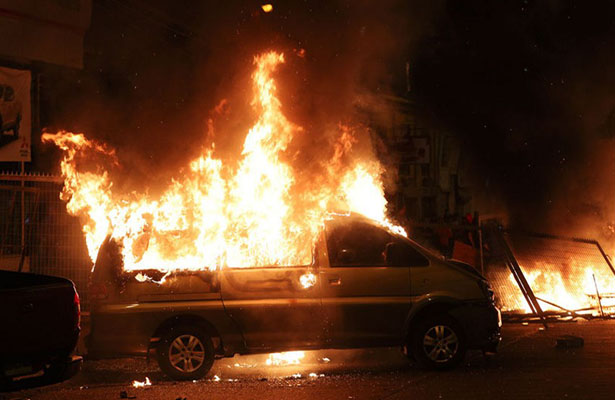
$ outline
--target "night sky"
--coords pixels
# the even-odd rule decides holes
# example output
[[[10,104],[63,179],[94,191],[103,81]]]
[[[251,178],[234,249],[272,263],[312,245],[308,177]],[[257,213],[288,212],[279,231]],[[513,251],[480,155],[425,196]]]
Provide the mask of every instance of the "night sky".
[[[421,113],[437,127],[457,135],[463,145],[463,154],[474,161],[478,190],[491,191],[500,198],[511,219],[523,227],[536,228],[537,222],[579,228],[588,221],[603,228],[615,219],[610,200],[614,195],[615,69],[613,63],[615,44],[615,3],[604,1],[379,1],[273,2],[274,10],[266,15],[258,2],[196,2],[190,1],[94,0],[91,28],[86,35],[83,71],[48,68],[44,73],[41,119],[46,130],[63,129],[82,131],[117,147],[131,175],[142,181],[156,169],[160,179],[198,152],[207,135],[206,124],[215,106],[225,97],[233,107],[221,123],[228,136],[214,138],[222,150],[236,148],[242,138],[232,133],[245,131],[251,122],[249,77],[254,54],[273,48],[287,53],[287,65],[280,71],[281,95],[289,117],[313,132],[352,116],[355,95],[364,91],[406,96],[405,63],[410,62],[411,94]],[[42,168],[51,168],[55,162],[52,149],[41,149],[37,161]],[[304,48],[305,57],[296,55]]]

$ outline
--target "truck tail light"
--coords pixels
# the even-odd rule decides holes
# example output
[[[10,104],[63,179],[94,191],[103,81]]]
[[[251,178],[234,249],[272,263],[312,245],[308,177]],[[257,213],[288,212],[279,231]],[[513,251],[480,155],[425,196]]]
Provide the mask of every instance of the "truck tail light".
[[[76,290],[75,289],[74,296],[74,304],[76,315],[75,321],[76,321],[75,329],[79,329],[80,328],[81,316],[80,303],[80,299],[78,294]]]

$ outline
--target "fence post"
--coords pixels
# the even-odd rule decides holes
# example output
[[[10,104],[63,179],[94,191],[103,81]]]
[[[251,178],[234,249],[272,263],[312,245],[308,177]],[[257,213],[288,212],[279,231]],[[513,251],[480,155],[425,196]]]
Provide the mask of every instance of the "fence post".
[[[23,254],[25,247],[25,189],[24,191],[25,183],[25,162],[21,161],[21,172],[20,176],[21,186],[21,249]]]

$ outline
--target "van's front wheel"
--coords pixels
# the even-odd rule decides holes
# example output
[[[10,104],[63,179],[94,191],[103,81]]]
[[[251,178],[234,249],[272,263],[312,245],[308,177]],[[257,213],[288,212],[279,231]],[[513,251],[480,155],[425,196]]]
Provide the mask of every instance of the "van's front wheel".
[[[415,329],[410,336],[410,348],[414,357],[420,366],[431,369],[449,369],[459,364],[464,359],[466,351],[466,343],[464,334],[459,324],[452,318],[445,314],[440,314],[420,320]]]
[[[202,330],[196,327],[186,326],[178,326],[170,329],[163,335],[157,349],[157,358],[159,366],[164,373],[176,380],[195,380],[204,377],[211,368],[214,361],[214,350],[211,338]]]

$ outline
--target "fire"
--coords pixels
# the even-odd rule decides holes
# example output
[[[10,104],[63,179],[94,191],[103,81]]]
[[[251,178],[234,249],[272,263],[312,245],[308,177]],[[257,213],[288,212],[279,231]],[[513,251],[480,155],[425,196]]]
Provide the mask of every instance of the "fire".
[[[289,351],[291,352],[275,353],[271,353],[266,361],[266,365],[271,366],[277,366],[296,365],[300,364],[305,356],[305,352],[301,351]]]
[[[300,277],[300,282],[303,288],[308,289],[312,287],[316,284],[317,278],[315,274],[311,273],[306,273],[301,276]]]
[[[573,263],[570,269],[565,272],[548,262],[541,262],[529,268],[522,266],[526,280],[536,296],[543,311],[563,311],[563,309],[583,314],[598,314],[600,306],[607,308],[615,306],[613,296],[615,289],[610,271],[601,273],[591,265],[583,265],[579,263]],[[520,293],[516,302],[524,313],[530,313],[531,309]],[[512,274],[508,276],[512,284],[516,285],[514,278]],[[598,301],[598,293],[600,297],[600,305]]]
[[[134,380],[132,386],[135,388],[143,388],[147,386],[151,386],[152,384],[149,378],[147,377],[146,376],[145,381],[138,381]]]
[[[95,261],[102,242],[109,234],[120,246],[125,270],[159,269],[164,271],[280,265],[310,265],[312,258],[312,244],[330,210],[340,210],[363,214],[400,233],[406,234],[388,219],[381,175],[383,171],[375,156],[360,158],[352,152],[356,141],[355,128],[341,125],[329,159],[322,159],[324,175],[309,187],[298,187],[298,172],[292,166],[285,152],[295,136],[303,133],[303,129],[289,121],[283,113],[273,73],[284,60],[284,55],[275,51],[255,56],[255,70],[252,76],[254,91],[252,105],[259,117],[246,135],[238,164],[226,166],[215,154],[214,144],[203,150],[201,155],[189,163],[187,169],[181,171],[160,196],[118,191],[114,186],[107,168],[119,165],[115,152],[105,145],[86,139],[84,135],[62,131],[55,134],[43,134],[42,142],[52,142],[63,151],[61,171],[65,181],[61,198],[66,201],[68,213],[80,217],[90,258]]]

